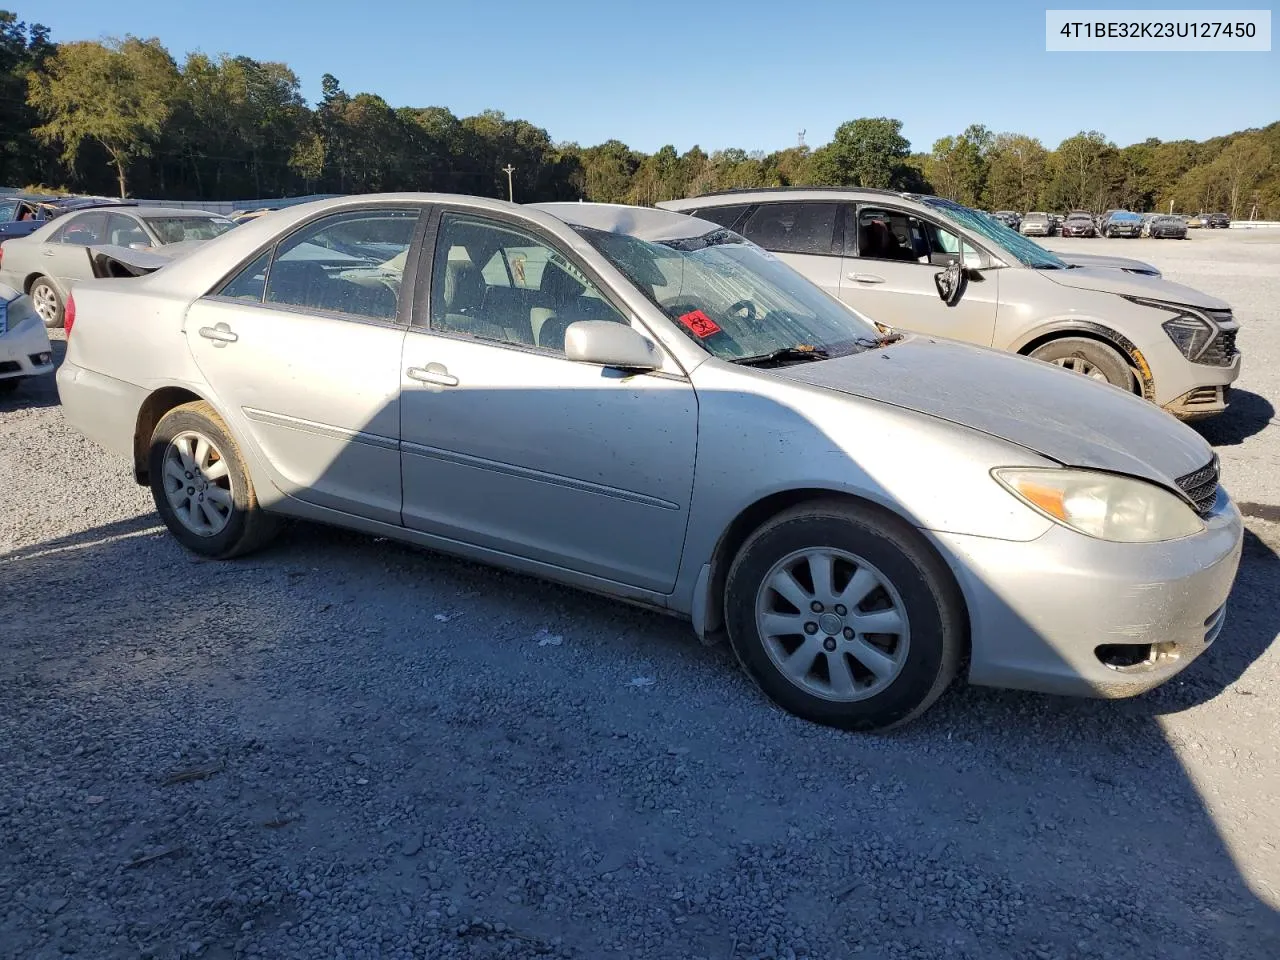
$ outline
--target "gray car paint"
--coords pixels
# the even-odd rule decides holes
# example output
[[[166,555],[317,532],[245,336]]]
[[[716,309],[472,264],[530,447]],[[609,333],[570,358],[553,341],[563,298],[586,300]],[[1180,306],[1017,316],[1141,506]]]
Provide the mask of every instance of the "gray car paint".
[[[658,236],[706,232],[715,226],[661,211],[582,204],[541,210],[482,199],[412,194],[323,200],[267,215],[142,278],[83,282],[77,289],[79,317],[57,378],[66,421],[89,437],[139,463],[149,438],[135,430],[147,402],[171,403],[175,387],[210,402],[237,439],[264,508],[452,552],[691,617],[700,636],[712,636],[720,623],[717,545],[737,519],[775,496],[804,491],[853,496],[890,510],[928,536],[957,575],[975,624],[998,626],[972,636],[971,676],[985,682],[1107,695],[1138,691],[1176,672],[1185,662],[1126,679],[1091,659],[1093,644],[1135,636],[1147,605],[1182,596],[1191,570],[1217,570],[1179,617],[1178,630],[1203,629],[1201,606],[1220,606],[1229,588],[1243,530],[1225,493],[1206,534],[1129,550],[1071,533],[1012,497],[989,475],[992,468],[1076,462],[1165,482],[1205,450],[1187,427],[1112,388],[992,351],[916,339],[835,361],[764,371],[710,357],[571,228],[570,223]],[[302,312],[204,295],[260,248],[313,216],[372,205],[443,204],[510,218],[540,232],[611,292],[664,357],[662,369],[620,380],[599,366],[540,355],[519,347],[348,321],[336,361],[316,358],[335,349],[317,318]],[[1059,573],[1086,569],[1093,555],[1118,563],[1106,597],[1088,597],[1089,631],[1070,619],[1043,626],[1045,604],[1060,599]],[[458,373],[461,391],[406,381],[406,369],[435,362]],[[1061,412],[1038,428],[1039,404],[1076,408],[1115,436],[1103,439]],[[1027,407],[982,392],[1008,376],[1040,401]],[[235,328],[242,338],[220,349],[197,335],[212,320]],[[248,332],[267,314],[294,318],[259,338]],[[401,415],[378,419],[397,397]],[[383,343],[389,337],[404,342],[398,355]],[[1043,625],[1013,632],[1011,621]],[[442,427],[424,425],[443,409]]]

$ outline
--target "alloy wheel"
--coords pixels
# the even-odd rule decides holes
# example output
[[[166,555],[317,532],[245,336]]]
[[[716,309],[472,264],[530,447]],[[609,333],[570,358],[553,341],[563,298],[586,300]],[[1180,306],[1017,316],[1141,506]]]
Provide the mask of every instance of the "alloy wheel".
[[[37,314],[47,326],[53,323],[57,320],[58,301],[56,293],[48,284],[40,283],[33,287],[30,294]]]
[[[1073,356],[1055,359],[1051,362],[1069,371],[1100,381],[1109,382],[1107,377],[1100,368],[1081,357]]]
[[[179,522],[190,532],[203,537],[215,536],[223,530],[231,518],[234,508],[228,465],[220,450],[209,438],[193,431],[186,431],[175,436],[169,443],[164,456],[163,479],[166,496]]]
[[[769,658],[788,680],[807,693],[830,701],[849,702],[867,699],[885,690],[902,672],[910,644],[909,621],[902,597],[889,579],[878,569],[861,558],[838,549],[824,547],[799,550],[778,560],[763,579],[756,598],[756,625]]]

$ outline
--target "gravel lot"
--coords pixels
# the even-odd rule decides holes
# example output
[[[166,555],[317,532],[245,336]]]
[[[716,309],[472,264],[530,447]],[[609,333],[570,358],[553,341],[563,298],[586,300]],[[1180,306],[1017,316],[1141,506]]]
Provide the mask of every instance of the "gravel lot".
[[[1222,639],[1178,680],[1142,698],[1110,704],[959,687],[921,721],[888,737],[844,735],[797,721],[768,706],[721,649],[703,649],[680,622],[367,537],[297,525],[270,551],[225,565],[192,559],[158,528],[149,497],[126,470],[64,427],[51,378],[0,402],[0,956],[16,958],[419,958],[453,957],[708,958],[1259,958],[1280,956],[1280,644],[1280,433],[1270,399],[1280,395],[1280,235],[1231,231],[1176,241],[1050,240],[1050,244],[1148,257],[1175,278],[1226,297],[1244,322],[1245,373],[1234,413],[1204,428],[1223,456],[1226,482],[1251,517],[1245,559]]]

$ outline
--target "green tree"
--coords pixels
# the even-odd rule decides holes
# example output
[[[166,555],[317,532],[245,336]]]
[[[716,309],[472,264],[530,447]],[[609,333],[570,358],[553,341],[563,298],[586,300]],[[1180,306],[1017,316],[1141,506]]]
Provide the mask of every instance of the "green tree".
[[[1240,216],[1242,204],[1253,196],[1254,190],[1271,164],[1273,150],[1259,135],[1241,136],[1226,147],[1210,167],[1211,176],[1220,181],[1230,209],[1230,216],[1234,219]]]
[[[993,209],[1011,209],[1021,212],[1032,210],[1042,203],[1041,196],[1047,184],[1049,153],[1038,139],[1021,134],[1002,133],[995,137],[989,156],[988,177],[988,189]]]
[[[61,144],[63,161],[73,167],[83,142],[95,141],[107,154],[116,171],[120,195],[127,196],[126,172],[134,158],[148,156],[170,114],[178,77],[176,65],[158,39],[142,40],[128,35],[123,41],[79,42],[62,45],[44,61],[43,69],[29,74],[29,102],[46,121],[33,132],[45,142]]]
[[[1048,205],[1101,212],[1107,205],[1113,188],[1111,157],[1115,152],[1114,146],[1098,131],[1084,131],[1061,142],[1053,157],[1052,174],[1047,197]]]
[[[0,183],[15,184],[38,182],[52,175],[52,158],[31,133],[40,120],[27,102],[27,76],[31,71],[41,69],[43,62],[53,51],[47,28],[38,24],[28,25],[22,22],[12,12],[0,10]]]
[[[847,122],[838,127],[831,142],[814,152],[814,176],[818,183],[879,188],[903,188],[910,177],[907,161],[911,144],[901,133],[902,121],[885,117],[875,118],[862,118]]]

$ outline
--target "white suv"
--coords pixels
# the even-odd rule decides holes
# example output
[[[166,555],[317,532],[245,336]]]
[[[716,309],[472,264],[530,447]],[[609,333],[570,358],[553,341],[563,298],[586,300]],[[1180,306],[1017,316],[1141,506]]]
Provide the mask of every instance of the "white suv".
[[[1187,420],[1225,411],[1231,385],[1240,373],[1240,355],[1235,346],[1238,326],[1227,303],[1144,270],[1068,262],[990,216],[941,198],[859,188],[787,189],[730,192],[661,203],[661,207],[719,223],[772,252],[835,297],[882,324],[1029,355],[1136,393]],[[940,269],[960,260],[967,282],[961,297],[951,305],[941,299],[934,280]]]

